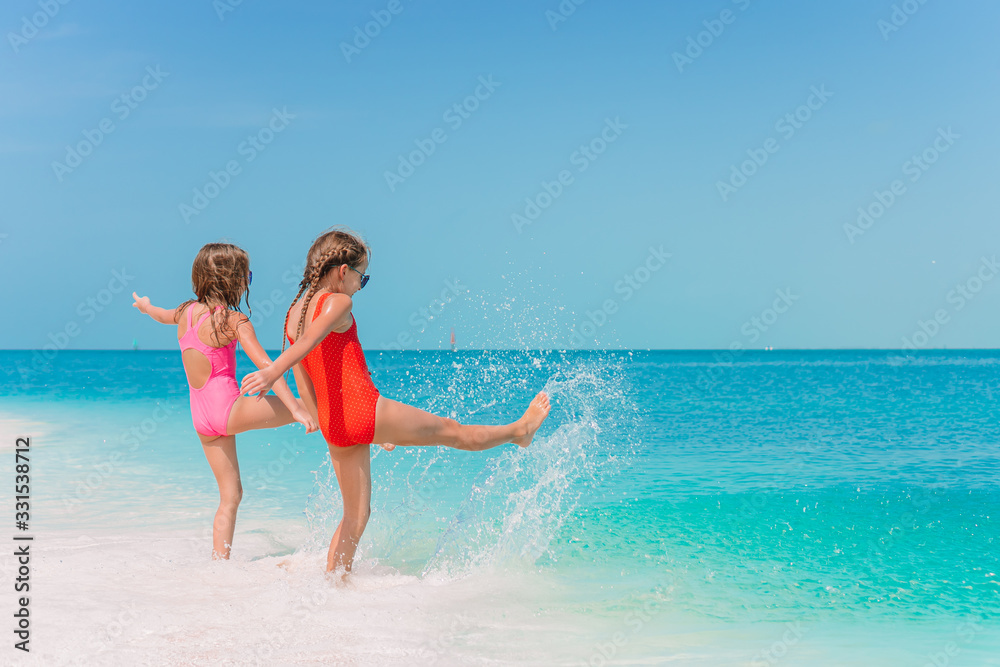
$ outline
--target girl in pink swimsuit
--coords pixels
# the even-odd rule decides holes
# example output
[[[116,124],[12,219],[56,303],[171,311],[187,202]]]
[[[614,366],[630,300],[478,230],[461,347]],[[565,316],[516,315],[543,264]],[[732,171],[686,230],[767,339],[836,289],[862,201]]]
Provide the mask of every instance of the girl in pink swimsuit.
[[[278,427],[296,421],[303,424],[308,432],[317,431],[317,423],[302,403],[295,398],[283,380],[274,384],[274,396],[267,396],[260,400],[242,397],[235,376],[236,367],[235,350],[238,341],[258,369],[268,367],[272,362],[256,338],[254,329],[246,315],[239,311],[241,302],[247,294],[252,277],[247,253],[233,244],[213,243],[204,246],[195,258],[192,270],[192,283],[196,298],[169,310],[153,306],[148,298],[133,293],[136,308],[161,323],[177,325],[183,364],[189,385],[192,420],[219,486],[220,502],[213,525],[213,558],[229,558],[236,516],[242,493],[234,435],[247,430]]]

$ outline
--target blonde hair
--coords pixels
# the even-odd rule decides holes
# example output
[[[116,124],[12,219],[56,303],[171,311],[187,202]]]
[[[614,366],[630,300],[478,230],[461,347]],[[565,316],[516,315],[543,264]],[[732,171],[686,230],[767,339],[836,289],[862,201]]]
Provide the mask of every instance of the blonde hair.
[[[328,272],[345,264],[356,269],[366,260],[370,260],[370,249],[360,237],[346,228],[334,228],[320,235],[313,243],[308,253],[299,292],[294,298],[286,314],[282,338],[282,352],[287,341],[286,333],[292,307],[305,291],[306,295],[303,300],[295,340],[299,339],[304,330],[306,313],[311,300],[320,287],[320,283]]]

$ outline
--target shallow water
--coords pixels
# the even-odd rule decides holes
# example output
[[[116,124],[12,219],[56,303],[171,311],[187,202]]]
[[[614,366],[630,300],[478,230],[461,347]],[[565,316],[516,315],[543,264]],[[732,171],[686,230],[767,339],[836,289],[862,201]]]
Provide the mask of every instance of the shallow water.
[[[375,383],[385,395],[464,421],[493,422],[515,418],[538,389],[550,391],[554,410],[529,450],[505,447],[481,455],[430,449],[375,452],[373,513],[350,584],[336,587],[323,574],[326,545],[340,516],[339,495],[322,438],[292,426],[238,437],[244,489],[231,563],[211,563],[210,527],[218,492],[190,423],[184,377],[177,352],[65,352],[41,362],[30,352],[0,352],[0,450],[9,451],[12,434],[32,434],[33,630],[30,664],[733,664],[1000,665],[999,433],[994,395],[1000,392],[1000,353],[940,352],[907,357],[893,352],[748,352],[733,360],[711,352],[388,352],[368,354]],[[0,479],[12,477],[13,453],[2,456]],[[13,578],[10,558],[3,560],[4,578]],[[240,374],[252,369],[241,354]]]

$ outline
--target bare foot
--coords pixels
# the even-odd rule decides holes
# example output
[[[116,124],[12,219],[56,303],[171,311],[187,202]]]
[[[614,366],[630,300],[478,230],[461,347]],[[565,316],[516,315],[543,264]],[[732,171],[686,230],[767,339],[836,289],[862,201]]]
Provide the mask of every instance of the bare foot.
[[[546,392],[539,392],[533,400],[518,423],[527,430],[523,436],[513,439],[513,442],[521,447],[528,447],[531,443],[536,432],[548,415],[550,408],[549,400]]]
[[[326,580],[333,585],[340,587],[346,586],[352,583],[352,580],[348,577],[352,572],[341,567],[331,571],[327,570],[324,574]]]

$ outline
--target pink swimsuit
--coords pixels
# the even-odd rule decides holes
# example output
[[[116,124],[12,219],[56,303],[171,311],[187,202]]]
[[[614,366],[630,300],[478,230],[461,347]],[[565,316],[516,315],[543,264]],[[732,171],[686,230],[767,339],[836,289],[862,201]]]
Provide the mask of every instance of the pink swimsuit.
[[[193,303],[187,307],[188,330],[179,340],[180,350],[194,349],[204,354],[211,364],[211,375],[201,388],[195,388],[189,384],[191,413],[194,427],[198,433],[207,436],[225,436],[229,416],[233,406],[241,393],[235,377],[236,368],[235,349],[238,341],[234,340],[224,347],[212,347],[202,342],[198,337],[198,331],[201,325],[210,315],[207,311],[193,327],[191,323]]]

